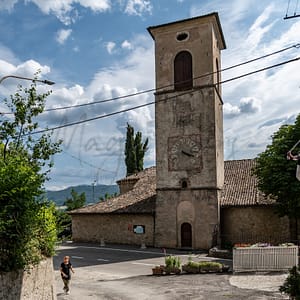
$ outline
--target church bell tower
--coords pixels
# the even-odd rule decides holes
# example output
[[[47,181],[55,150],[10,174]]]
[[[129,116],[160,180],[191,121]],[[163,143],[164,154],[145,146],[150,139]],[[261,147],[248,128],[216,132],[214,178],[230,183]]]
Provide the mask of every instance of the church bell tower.
[[[156,144],[156,168],[157,190],[155,226],[155,246],[160,247],[204,249],[208,249],[218,242],[219,213],[219,202],[224,179],[223,135],[223,119],[220,77],[221,56],[220,51],[226,47],[219,18],[217,13],[212,13],[207,15],[156,26],[149,27],[148,30],[155,42],[155,58],[156,80],[155,108]]]

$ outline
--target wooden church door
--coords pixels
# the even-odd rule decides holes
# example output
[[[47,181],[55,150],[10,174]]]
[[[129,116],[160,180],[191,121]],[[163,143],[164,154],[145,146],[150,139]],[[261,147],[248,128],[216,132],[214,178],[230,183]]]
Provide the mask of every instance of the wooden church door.
[[[181,247],[192,247],[192,228],[191,224],[187,223],[183,223],[181,226]]]

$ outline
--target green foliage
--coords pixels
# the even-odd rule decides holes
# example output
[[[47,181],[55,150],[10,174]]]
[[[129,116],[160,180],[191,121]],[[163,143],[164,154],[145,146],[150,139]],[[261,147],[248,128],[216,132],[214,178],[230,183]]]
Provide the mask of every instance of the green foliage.
[[[55,212],[56,222],[56,228],[57,236],[59,239],[64,238],[70,238],[71,236],[71,224],[72,226],[71,216],[69,215],[64,211],[58,209],[57,208]]]
[[[73,188],[71,191],[71,198],[67,198],[64,204],[65,205],[67,206],[66,211],[70,211],[81,207],[84,206],[84,205],[86,201],[85,193],[84,192],[79,195]]]
[[[289,270],[289,274],[282,286],[281,285],[279,290],[280,292],[288,294],[290,297],[290,299],[299,300],[300,300],[300,270],[299,266],[294,266],[293,268]]]
[[[42,255],[49,257],[55,254],[55,246],[57,239],[56,220],[55,213],[56,209],[54,203],[51,204],[45,204],[41,205],[39,210],[37,214],[37,225],[35,234],[39,243],[38,247]]]
[[[43,255],[53,255],[55,240],[55,222],[53,218],[53,208],[39,202],[38,198],[43,192],[43,186],[52,165],[49,161],[52,156],[59,151],[60,141],[52,143],[49,134],[35,135],[30,134],[39,127],[35,119],[44,109],[45,100],[49,93],[38,94],[36,90],[36,84],[32,83],[30,89],[19,87],[17,92],[9,99],[4,101],[13,114],[8,117],[1,116],[0,125],[0,271],[11,271],[25,268],[31,264],[39,262]]]
[[[116,197],[118,194],[119,193],[112,193],[114,194],[106,193],[105,194],[103,198],[103,196],[99,197],[99,201],[105,201],[112,198]]]
[[[134,128],[127,123],[127,132],[126,136],[125,153],[125,162],[127,170],[127,176],[138,172],[143,170],[144,158],[145,152],[147,151],[148,141],[148,137],[143,144],[142,139],[142,132],[137,132],[135,136],[134,133]]]
[[[266,150],[258,156],[253,173],[258,177],[258,188],[266,194],[266,195],[276,199],[276,208],[280,216],[284,216],[286,215],[292,218],[300,218],[300,182],[295,178],[296,166],[296,161],[288,161],[286,157],[287,153],[300,138],[300,116],[299,114],[294,125],[283,125],[272,137],[272,144],[267,146]],[[294,150],[296,151],[300,149],[299,148]]]
[[[189,260],[187,264],[188,267],[200,270],[200,271],[209,270],[214,271],[218,270],[222,270],[222,264],[218,262],[206,261],[194,262],[196,261]]]
[[[173,255],[169,255],[165,257],[165,264],[167,268],[171,268],[173,267],[180,268],[181,264],[180,257],[172,256]]]

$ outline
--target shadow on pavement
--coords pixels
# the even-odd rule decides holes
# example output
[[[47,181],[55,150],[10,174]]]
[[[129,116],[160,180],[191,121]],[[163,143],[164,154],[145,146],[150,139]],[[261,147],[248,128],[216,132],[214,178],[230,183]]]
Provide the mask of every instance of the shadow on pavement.
[[[185,250],[171,249],[149,248],[142,249],[141,247],[129,245],[110,245],[100,246],[99,244],[85,243],[79,243],[65,242],[58,247],[57,254],[53,257],[54,269],[58,270],[62,261],[64,256],[68,255],[71,259],[71,262],[76,260],[76,267],[84,267],[89,266],[109,264],[132,261],[143,260],[155,258],[163,258],[167,255],[176,255],[180,256],[183,255],[187,256],[192,255],[194,260],[212,260],[220,262],[224,264],[231,265],[231,261],[229,260],[215,259],[210,257],[206,257],[206,253],[202,251]]]

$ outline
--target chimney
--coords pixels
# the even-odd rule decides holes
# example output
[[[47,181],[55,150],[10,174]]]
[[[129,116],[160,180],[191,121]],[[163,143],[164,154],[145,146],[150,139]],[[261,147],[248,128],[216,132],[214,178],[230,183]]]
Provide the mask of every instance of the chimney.
[[[134,186],[139,179],[140,178],[123,178],[125,179],[118,180],[117,183],[119,187],[120,193],[121,195],[133,189],[134,187]]]

